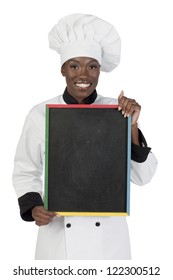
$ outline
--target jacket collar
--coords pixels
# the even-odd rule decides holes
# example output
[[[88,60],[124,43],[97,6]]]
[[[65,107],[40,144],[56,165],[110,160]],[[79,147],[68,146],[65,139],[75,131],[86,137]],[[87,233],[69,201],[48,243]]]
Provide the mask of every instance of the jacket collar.
[[[67,88],[66,88],[63,94],[63,98],[66,104],[78,104],[78,101],[72,96],[68,93]],[[94,91],[91,95],[84,99],[84,104],[91,104],[95,102],[93,101],[95,101],[97,97],[97,93],[95,89]]]

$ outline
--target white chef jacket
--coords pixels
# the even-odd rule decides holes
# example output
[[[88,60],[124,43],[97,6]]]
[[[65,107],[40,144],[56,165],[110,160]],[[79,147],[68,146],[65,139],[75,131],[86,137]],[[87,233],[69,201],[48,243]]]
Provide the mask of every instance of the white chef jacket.
[[[126,218],[122,216],[116,217],[68,217],[56,217],[47,225],[39,227],[36,248],[35,258],[41,260],[76,260],[84,260],[91,259],[95,260],[118,259],[130,259],[131,255],[129,235]],[[14,164],[13,182],[17,195],[19,199],[28,193],[39,193],[44,200],[42,173],[43,174],[45,147],[45,104],[66,104],[62,95],[61,95],[35,106],[29,113],[26,119],[20,139],[17,147]],[[154,154],[150,151],[145,162],[137,162],[131,159],[131,181],[138,185],[143,185],[148,183],[155,173],[157,165],[157,160]],[[117,100],[112,98],[103,97],[98,95],[93,104],[117,104]]]

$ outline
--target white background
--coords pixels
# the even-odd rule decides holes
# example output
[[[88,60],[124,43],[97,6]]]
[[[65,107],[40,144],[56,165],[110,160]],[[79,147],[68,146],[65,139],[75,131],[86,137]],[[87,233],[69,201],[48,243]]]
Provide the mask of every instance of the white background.
[[[99,93],[106,96],[117,97],[120,91],[124,90],[126,96],[136,99],[143,106],[140,118],[140,125],[149,145],[158,158],[159,163],[157,171],[151,183],[143,187],[131,185],[131,215],[127,219],[129,226],[133,261],[128,262],[128,265],[161,265],[163,280],[168,273],[170,280],[171,272],[169,266],[171,262],[173,247],[173,220],[172,215],[173,185],[172,181],[173,169],[172,160],[173,156],[172,147],[172,105],[171,98],[173,91],[172,79],[173,57],[173,34],[172,30],[173,22],[171,0],[158,1],[146,0],[115,0],[99,1],[89,0],[85,1],[77,0],[68,1],[48,0],[5,0],[0,2],[0,96],[1,103],[0,114],[1,134],[0,141],[1,187],[1,236],[0,240],[4,271],[9,271],[16,265],[28,264],[37,265],[41,263],[33,261],[37,231],[35,224],[23,222],[20,218],[16,195],[11,182],[15,149],[21,132],[24,120],[28,112],[35,104],[51,98],[62,93],[66,84],[60,73],[60,66],[58,54],[49,49],[47,36],[49,31],[60,18],[71,13],[87,13],[94,14],[112,23],[116,28],[122,40],[122,56],[120,65],[111,73],[101,73],[98,89]]]

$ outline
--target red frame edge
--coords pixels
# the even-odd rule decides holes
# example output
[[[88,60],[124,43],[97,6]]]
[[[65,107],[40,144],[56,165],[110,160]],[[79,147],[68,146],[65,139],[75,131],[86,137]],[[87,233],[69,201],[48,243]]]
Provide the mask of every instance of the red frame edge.
[[[108,105],[110,104],[105,105],[107,104],[93,104],[95,105],[89,104],[47,104],[45,105],[49,108],[113,108],[118,109],[118,105],[114,104],[114,105],[112,104]]]

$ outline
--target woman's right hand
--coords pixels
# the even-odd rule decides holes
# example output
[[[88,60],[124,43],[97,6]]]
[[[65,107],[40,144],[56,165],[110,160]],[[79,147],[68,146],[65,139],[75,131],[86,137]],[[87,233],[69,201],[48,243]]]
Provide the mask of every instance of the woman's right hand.
[[[35,221],[36,225],[40,226],[49,224],[55,216],[59,216],[57,215],[53,212],[47,210],[42,206],[34,206],[36,207],[32,208],[32,216]]]

